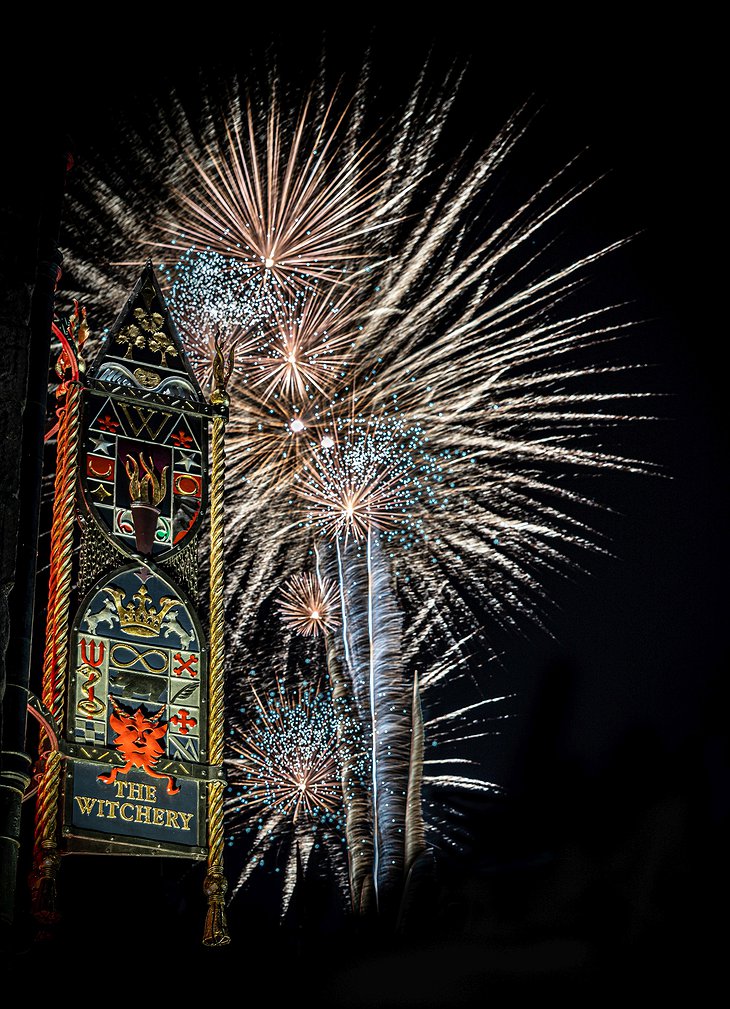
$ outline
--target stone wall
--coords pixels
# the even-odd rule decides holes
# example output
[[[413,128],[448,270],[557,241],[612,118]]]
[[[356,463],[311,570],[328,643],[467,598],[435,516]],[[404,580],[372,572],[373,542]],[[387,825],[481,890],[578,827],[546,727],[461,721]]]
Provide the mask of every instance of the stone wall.
[[[29,783],[32,757],[26,750],[27,693],[29,686],[37,691],[39,670],[30,670],[35,615],[36,633],[43,633],[43,614],[35,604],[36,565],[53,294],[60,258],[57,246],[67,159],[64,141],[41,121],[24,118],[9,132],[16,142],[17,159],[7,158],[11,181],[0,191],[0,855],[0,921],[5,932],[14,919],[16,884],[21,835],[22,797]]]

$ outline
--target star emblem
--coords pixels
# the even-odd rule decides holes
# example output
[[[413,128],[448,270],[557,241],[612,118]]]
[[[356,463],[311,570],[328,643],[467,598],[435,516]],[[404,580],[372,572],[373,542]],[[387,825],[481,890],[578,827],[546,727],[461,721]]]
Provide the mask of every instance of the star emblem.
[[[176,462],[180,467],[184,467],[189,474],[192,465],[199,469],[199,464],[197,460],[193,458],[191,454],[180,451]]]
[[[113,446],[113,442],[106,439],[103,434],[95,438],[93,436],[89,439],[93,445],[94,451],[109,455],[108,450]]]

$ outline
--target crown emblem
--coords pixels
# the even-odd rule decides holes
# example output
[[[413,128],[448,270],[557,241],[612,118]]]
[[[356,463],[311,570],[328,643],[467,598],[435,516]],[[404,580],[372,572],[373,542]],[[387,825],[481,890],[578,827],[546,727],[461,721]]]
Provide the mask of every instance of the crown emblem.
[[[162,623],[169,611],[174,607],[181,605],[180,601],[170,597],[161,597],[159,601],[160,607],[159,611],[155,608],[145,586],[141,586],[132,596],[132,600],[124,606],[125,592],[116,586],[107,586],[103,590],[112,596],[122,630],[130,635],[140,637],[154,637],[160,633]]]

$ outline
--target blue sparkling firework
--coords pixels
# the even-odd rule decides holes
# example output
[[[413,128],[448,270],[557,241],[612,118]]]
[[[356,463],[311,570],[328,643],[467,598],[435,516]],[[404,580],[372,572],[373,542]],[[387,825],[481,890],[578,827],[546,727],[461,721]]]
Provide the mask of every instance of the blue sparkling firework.
[[[296,688],[287,689],[278,678],[259,692],[251,683],[247,686],[238,722],[229,732],[226,763],[229,784],[225,805],[230,847],[249,835],[250,841],[244,866],[237,881],[236,890],[243,886],[257,869],[268,866],[276,872],[283,871],[281,915],[287,911],[296,883],[297,871],[306,871],[311,858],[319,852],[345,893],[346,888],[345,819],[341,783],[342,749],[356,747],[359,728],[337,716],[329,688],[302,679]]]
[[[346,116],[332,120],[332,103],[287,117],[283,104],[238,99],[195,130],[177,113],[174,150],[148,156],[173,193],[153,227],[167,237],[152,244],[167,265],[171,304],[201,378],[208,374],[211,342],[220,333],[237,351],[229,431],[228,618],[232,667],[259,664],[261,632],[280,586],[295,571],[316,570],[326,540],[343,621],[337,645],[359,700],[360,729],[372,733],[361,770],[375,806],[378,767],[375,694],[396,653],[404,683],[417,671],[424,705],[426,829],[432,844],[449,835],[439,790],[495,791],[480,754],[474,761],[457,751],[491,734],[490,705],[508,698],[488,698],[482,682],[473,702],[451,705],[448,690],[473,683],[475,652],[484,652],[483,615],[508,628],[544,619],[546,578],[576,570],[581,556],[606,549],[601,532],[593,526],[600,503],[570,485],[574,476],[652,470],[615,450],[614,431],[636,412],[638,396],[616,387],[623,368],[595,356],[598,348],[632,331],[622,305],[587,305],[585,286],[603,259],[621,250],[622,239],[579,254],[560,252],[560,223],[593,184],[570,181],[573,164],[539,182],[533,194],[511,206],[501,204],[499,187],[526,131],[526,117],[514,115],[483,152],[440,169],[438,150],[458,88],[451,76],[435,94],[423,77],[378,149],[363,135],[364,78]],[[298,837],[312,813],[263,780],[228,804],[229,824],[234,839],[259,807],[256,855],[283,831]],[[228,709],[238,746],[257,737],[253,709],[274,734],[232,766],[265,776],[267,748],[296,752],[288,724],[263,702],[249,699]],[[113,233],[111,244],[123,262],[141,261],[127,235],[145,241],[150,204],[129,202],[123,235]],[[94,182],[89,188],[109,219],[119,219],[119,195]],[[98,269],[70,249],[69,267],[96,292]],[[92,217],[87,193],[76,201],[83,249]],[[287,881],[293,886],[296,845],[288,846]],[[289,648],[278,639],[266,647],[280,658]],[[118,279],[102,289],[118,305]],[[306,720],[296,723],[302,741],[311,731]],[[265,170],[261,151],[277,152]],[[259,863],[252,855],[239,882]],[[188,155],[187,169],[175,156],[181,147]]]
[[[238,734],[239,739],[231,744],[239,757],[231,761],[233,773],[239,784],[238,799],[244,806],[264,808],[274,815],[281,815],[296,822],[301,814],[317,819],[331,817],[341,804],[335,721],[330,694],[303,683],[294,697],[286,695],[279,684],[262,699],[253,689],[256,714],[247,732]]]
[[[450,475],[451,452],[444,451],[439,458],[429,453],[429,437],[421,424],[408,422],[395,408],[375,417],[332,417],[329,423],[321,423],[316,430],[317,438],[310,442],[300,471],[295,478],[295,488],[299,497],[305,502],[307,523],[315,533],[334,538],[339,536],[363,539],[370,529],[381,530],[388,542],[397,541],[407,549],[415,537],[422,535],[423,511],[440,506],[434,488]]]

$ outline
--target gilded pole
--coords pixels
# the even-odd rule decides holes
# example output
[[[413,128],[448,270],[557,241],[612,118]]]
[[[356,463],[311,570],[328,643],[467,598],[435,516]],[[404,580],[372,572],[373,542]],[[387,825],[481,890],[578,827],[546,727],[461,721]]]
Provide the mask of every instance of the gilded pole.
[[[210,575],[209,762],[214,766],[221,767],[224,754],[224,633],[225,617],[224,594],[224,505],[225,459],[224,436],[229,403],[226,386],[232,367],[232,353],[225,369],[221,349],[217,344],[214,365],[214,384],[210,402],[216,410],[212,431],[211,473]],[[223,828],[223,802],[224,782],[218,778],[208,784],[208,862],[204,888],[208,901],[203,944],[209,946],[227,945],[230,941],[225,914],[225,894],[227,887],[223,866],[224,833]]]
[[[65,341],[56,371],[61,375],[66,369],[71,371],[71,379],[60,384],[58,395],[65,396],[65,402],[58,410],[57,447],[51,539],[47,618],[41,691],[42,701],[58,728],[62,729],[65,710],[65,693],[68,664],[68,623],[73,567],[73,540],[76,511],[76,492],[82,388],[78,380],[79,364],[69,343]],[[62,758],[56,746],[46,737],[41,757],[43,770],[38,786],[34,843],[34,868],[31,878],[34,916],[41,922],[51,924],[57,921],[56,890],[59,863],[57,836],[58,806]],[[79,336],[86,336],[81,326]]]

